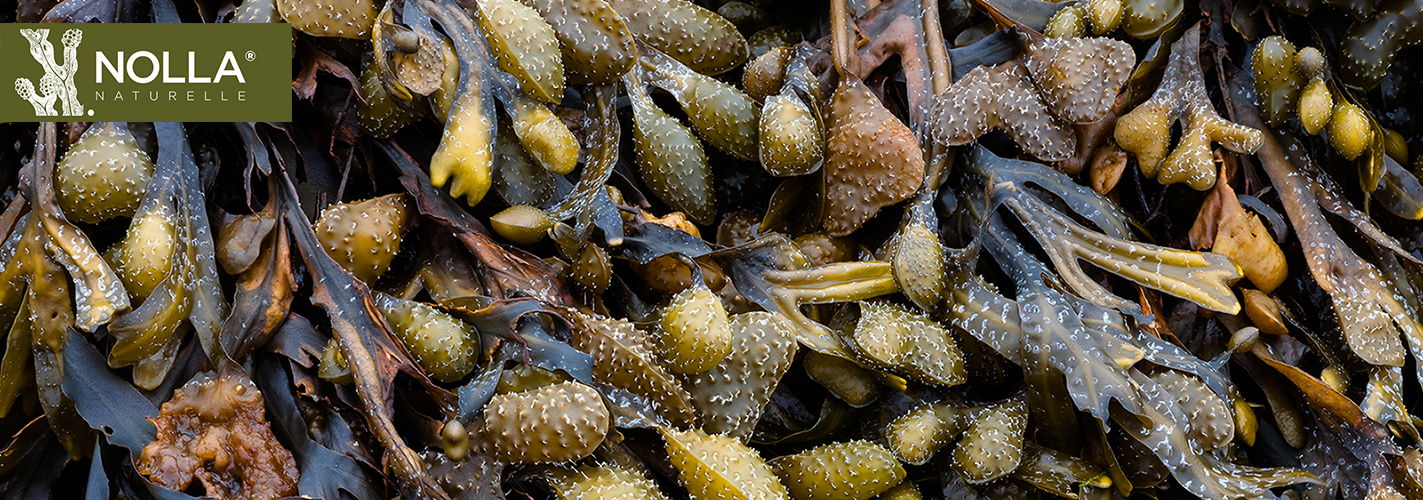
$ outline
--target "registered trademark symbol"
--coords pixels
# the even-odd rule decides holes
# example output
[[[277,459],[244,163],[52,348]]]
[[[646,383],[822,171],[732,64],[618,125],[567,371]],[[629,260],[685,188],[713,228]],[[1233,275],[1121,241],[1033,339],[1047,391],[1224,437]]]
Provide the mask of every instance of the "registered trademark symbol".
[[[245,57],[248,62],[254,61],[255,57],[255,52],[250,50],[246,52]]]
[[[92,116],[94,115],[94,111],[91,109],[87,110],[87,116]]]

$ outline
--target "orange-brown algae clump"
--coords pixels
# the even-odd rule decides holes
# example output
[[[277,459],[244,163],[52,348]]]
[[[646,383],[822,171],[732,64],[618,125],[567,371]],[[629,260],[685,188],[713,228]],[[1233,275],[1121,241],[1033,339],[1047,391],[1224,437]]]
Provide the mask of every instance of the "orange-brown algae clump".
[[[921,184],[925,166],[922,151],[912,131],[887,110],[864,84],[857,79],[847,78],[842,80],[830,103],[826,121],[827,152],[825,160],[825,231],[832,236],[845,236],[855,231],[883,207],[900,202],[912,195]]]
[[[262,395],[245,375],[230,370],[220,374],[209,372],[200,374],[175,392],[172,399],[163,405],[159,415],[152,421],[157,428],[157,440],[144,447],[135,468],[157,484],[176,491],[185,491],[195,477],[201,482],[207,495],[224,500],[259,500],[283,498],[296,495],[299,473],[292,455],[276,439],[265,417]]]

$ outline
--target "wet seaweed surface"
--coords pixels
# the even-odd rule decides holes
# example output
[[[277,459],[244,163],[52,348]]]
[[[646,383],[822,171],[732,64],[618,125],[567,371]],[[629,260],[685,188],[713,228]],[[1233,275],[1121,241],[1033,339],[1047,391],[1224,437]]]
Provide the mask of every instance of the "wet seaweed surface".
[[[283,22],[293,26],[293,123],[0,123],[0,469],[0,498],[134,499],[893,499],[1148,498],[1376,500],[1423,498],[1423,316],[1423,48],[1423,2],[1413,0],[335,0],[20,0],[0,3],[0,22]],[[33,103],[57,103],[52,85],[16,82]]]

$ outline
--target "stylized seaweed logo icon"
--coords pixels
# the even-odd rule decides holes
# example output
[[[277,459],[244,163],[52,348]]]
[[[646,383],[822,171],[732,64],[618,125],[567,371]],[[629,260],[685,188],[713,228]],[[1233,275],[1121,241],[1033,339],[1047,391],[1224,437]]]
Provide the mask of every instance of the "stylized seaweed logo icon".
[[[45,70],[45,74],[40,80],[38,90],[28,78],[18,78],[15,83],[16,92],[33,105],[37,116],[59,116],[54,107],[55,102],[59,100],[64,116],[81,116],[85,111],[84,106],[77,100],[77,90],[74,83],[74,77],[78,67],[77,47],[82,41],[82,29],[68,29],[61,38],[64,48],[64,61],[62,65],[54,61],[54,48],[48,39],[49,29],[20,29],[21,33],[29,42],[31,55]]]

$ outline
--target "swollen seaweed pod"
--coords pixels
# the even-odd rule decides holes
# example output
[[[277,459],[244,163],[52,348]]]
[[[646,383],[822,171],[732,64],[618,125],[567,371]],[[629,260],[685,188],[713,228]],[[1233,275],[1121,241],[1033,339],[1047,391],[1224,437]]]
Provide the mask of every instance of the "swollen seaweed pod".
[[[822,132],[813,112],[800,98],[792,93],[783,93],[767,97],[761,112],[759,127],[759,151],[761,164],[773,175],[780,177],[809,174],[818,168],[824,156],[822,146]]]
[[[236,9],[232,22],[237,23],[273,23],[282,22],[273,0],[244,0]]]
[[[736,440],[722,435],[709,435],[702,430],[678,431],[665,428],[658,428],[666,442],[667,455],[678,474],[680,482],[687,490],[693,500],[710,500],[732,498],[751,500],[784,500],[788,498],[787,489],[777,478],[771,467],[752,449]]]
[[[1079,4],[1072,4],[1061,9],[1051,17],[1043,31],[1045,37],[1059,39],[1067,39],[1080,38],[1086,34],[1088,22],[1086,18],[1086,10]]]
[[[349,272],[365,282],[371,283],[387,270],[399,250],[404,231],[409,222],[410,212],[406,196],[402,194],[392,194],[363,201],[335,205],[324,210],[313,227],[326,252]]]
[[[602,247],[591,242],[584,242],[576,253],[569,254],[573,260],[568,271],[569,277],[580,288],[595,295],[600,295],[610,286],[612,277],[611,263],[607,251]],[[557,239],[557,227],[554,233]]]
[[[1323,78],[1315,77],[1309,81],[1301,92],[1298,102],[1298,117],[1305,131],[1312,135],[1318,134],[1323,130],[1332,116],[1334,108],[1334,102],[1332,92]]]
[[[118,216],[132,216],[139,206],[153,172],[153,165],[147,154],[138,147],[126,124],[113,122],[92,124],[66,154],[59,164],[54,177],[57,202],[67,218],[78,222],[96,223]]]
[[[902,462],[912,465],[921,465],[926,463],[941,449],[946,446],[970,425],[969,415],[962,409],[942,403],[932,403],[919,406],[892,421],[884,430],[884,437],[889,450]]]
[[[468,431],[463,424],[456,419],[451,419],[442,425],[441,434],[442,450],[449,459],[458,461],[462,460],[468,455],[469,449]]]
[[[1123,0],[1088,0],[1086,9],[1093,33],[1099,36],[1114,30],[1121,24],[1124,14]]]
[[[333,37],[357,39],[369,39],[378,14],[374,0],[276,0],[277,7],[283,19],[292,24],[295,29],[314,36]]]
[[[1325,76],[1327,62],[1320,50],[1314,47],[1306,47],[1295,53],[1294,67],[1300,78],[1307,80],[1318,78]]]
[[[373,293],[374,303],[391,326],[392,330],[424,370],[434,378],[443,382],[453,382],[462,378],[474,369],[479,348],[478,333],[469,325],[429,305],[418,302],[405,300],[380,293]]]
[[[348,365],[341,351],[338,338],[333,337],[326,345],[323,350],[319,361],[317,374],[321,378],[337,384],[348,384],[354,381]]]
[[[951,464],[955,471],[967,481],[976,484],[988,482],[1008,474],[1018,467],[1023,457],[1024,433],[1026,429],[1028,412],[1027,405],[1020,399],[1013,399],[988,408],[980,412],[965,432],[964,437],[954,449]]]
[[[747,60],[748,52],[746,41],[736,27],[721,16],[687,0],[612,0],[608,3],[624,19],[629,29],[639,40],[675,58],[695,71],[709,75],[717,75],[731,70]]]
[[[496,233],[517,244],[526,245],[532,244],[542,239],[554,225],[554,221],[544,212],[538,208],[526,205],[514,205],[490,217],[490,225]]]
[[[671,370],[680,374],[689,375],[704,372],[717,365],[730,354],[733,339],[726,310],[718,297],[697,280],[692,287],[678,294],[661,312],[659,323],[661,331],[657,338],[660,346],[660,352]]]
[[[564,67],[554,29],[540,17],[537,11],[515,0],[479,0],[475,18],[502,70],[517,78],[523,90],[536,99],[544,102],[556,104],[562,101],[565,81]]]
[[[1159,36],[1176,23],[1180,18],[1186,3],[1182,0],[1122,0],[1124,16],[1122,23],[1123,30],[1128,34],[1139,39],[1151,39]]]
[[[796,348],[792,325],[783,317],[768,312],[750,312],[731,316],[730,327],[733,336],[730,355],[708,371],[685,377],[693,405],[698,409],[705,430],[715,433],[723,433],[739,439],[749,438],[764,408],[781,379],[791,367]]]
[[[556,175],[566,175],[576,167],[580,151],[577,139],[564,123],[550,110],[544,105],[533,101],[524,96],[511,98],[512,105],[506,100],[506,110],[512,108],[510,115],[513,131],[526,151],[546,169]]]
[[[625,22],[604,0],[520,0],[526,5],[534,9],[552,27],[562,49],[562,57],[568,83],[577,84],[611,83],[627,72],[635,63],[637,52],[634,39]]]
[[[854,325],[847,342],[863,361],[872,366],[884,369],[896,367],[902,354],[906,330],[894,321],[900,317],[892,312],[897,306],[884,301],[877,300],[860,303],[860,320]]]
[[[1349,160],[1353,160],[1357,158],[1372,144],[1374,132],[1369,119],[1360,107],[1344,100],[1335,106],[1328,125],[1328,138],[1331,145],[1340,155]]]
[[[558,499],[565,500],[666,500],[656,483],[631,470],[613,465],[594,466],[584,465],[574,469],[556,469],[548,474],[549,483]]]
[[[1115,131],[1116,143],[1123,149],[1136,155],[1143,173],[1165,184],[1184,182],[1196,190],[1206,190],[1215,184],[1216,174],[1210,148],[1210,142],[1219,142],[1229,150],[1241,153],[1253,153],[1261,146],[1262,136],[1259,130],[1227,121],[1217,114],[1205,91],[1204,78],[1198,60],[1200,29],[1198,24],[1187,30],[1181,38],[1172,45],[1170,62],[1160,85],[1149,99],[1117,121]],[[1184,131],[1176,148],[1167,156],[1171,126],[1179,117],[1183,122]]]
[[[1280,248],[1257,215],[1247,213],[1236,204],[1223,211],[1215,239],[1211,248],[1212,252],[1230,257],[1241,269],[1244,277],[1265,293],[1271,293],[1284,282],[1288,275],[1288,268],[1284,252]]]
[[[788,62],[794,51],[791,47],[778,46],[755,58],[748,62],[743,69],[742,88],[752,98],[758,101],[763,101],[768,97],[774,95],[781,90],[784,76]]]
[[[836,397],[852,407],[858,408],[867,406],[880,396],[881,388],[873,371],[860,366],[853,361],[837,356],[812,351],[806,353],[802,365],[808,377],[822,386]]]
[[[935,321],[920,313],[916,313],[886,301],[869,301],[861,304],[862,315],[854,329],[852,345],[872,364],[891,369],[919,381],[934,385],[954,385],[965,382],[966,374],[962,354],[946,330]]]
[[[715,201],[710,164],[699,142],[685,126],[658,108],[647,93],[635,70],[623,77],[633,109],[634,140],[637,162],[646,185],[659,198],[675,209],[683,211],[696,221],[710,223],[715,215]]]
[[[732,86],[694,71],[675,59],[648,45],[640,45],[639,60],[643,68],[646,81],[671,93],[686,113],[693,129],[704,139],[718,149],[745,160],[757,160],[757,130],[759,110],[746,94]]]
[[[891,242],[889,255],[897,283],[901,291],[920,309],[932,314],[939,312],[943,302],[946,280],[945,248],[925,218],[909,214],[910,221],[906,222]],[[921,207],[917,206],[909,208],[913,212]]]
[[[1408,146],[1405,137],[1400,133],[1391,129],[1380,127],[1384,137],[1384,149],[1388,157],[1392,159],[1399,164],[1403,165],[1408,163]]]
[[[879,445],[866,441],[850,441],[823,445],[798,454],[778,457],[769,462],[789,490],[792,498],[799,500],[843,499],[852,500],[867,500],[897,485],[906,475],[905,470],[888,450]]]
[[[609,412],[597,391],[580,383],[570,381],[525,391],[494,396],[484,407],[481,432],[485,440],[485,448],[494,458],[513,463],[545,463],[575,460],[588,456],[603,442],[610,423]]]
[[[1070,123],[1085,124],[1097,122],[1108,115],[1117,94],[1127,82],[1135,62],[1135,55],[1129,45],[1122,41],[1098,37],[1072,40],[1058,40],[1046,38],[1031,37],[1024,56],[1024,65],[1051,111],[1057,116]]]
[[[152,209],[134,219],[124,239],[104,253],[104,258],[114,270],[130,294],[139,299],[147,298],[168,274],[174,261],[176,231],[173,209],[165,204],[157,204]]]
[[[1256,48],[1252,57],[1252,66],[1255,82],[1255,86],[1262,111],[1272,127],[1279,127],[1289,116],[1289,112],[1296,107],[1301,85],[1301,79],[1295,67],[1296,53],[1294,45],[1280,35],[1264,38]]]
[[[1274,335],[1283,335],[1288,333],[1288,329],[1281,314],[1283,306],[1278,300],[1258,290],[1246,288],[1242,290],[1244,298],[1244,311],[1253,323],[1262,333]]]

